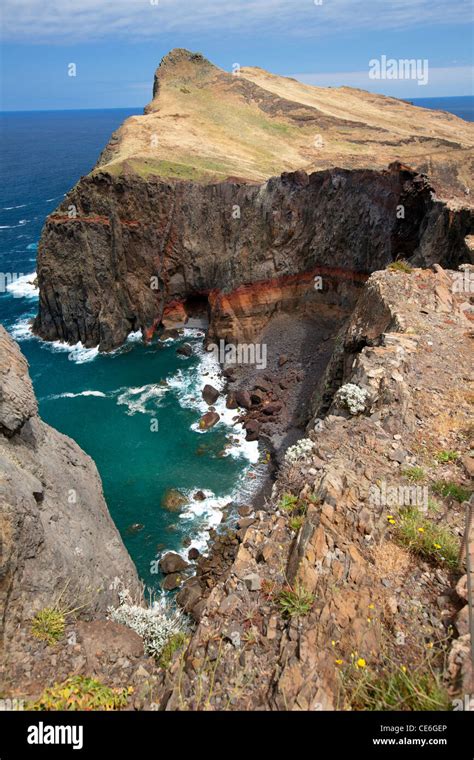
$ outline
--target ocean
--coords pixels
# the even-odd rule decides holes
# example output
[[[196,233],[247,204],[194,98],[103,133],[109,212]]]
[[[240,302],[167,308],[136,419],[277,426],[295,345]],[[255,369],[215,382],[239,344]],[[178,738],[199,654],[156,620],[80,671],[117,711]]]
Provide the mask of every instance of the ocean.
[[[128,116],[141,111],[123,109],[102,111],[11,113],[1,115],[3,141],[0,198],[0,272],[17,275],[8,292],[0,294],[0,321],[19,343],[28,360],[42,419],[74,439],[94,460],[101,475],[108,507],[144,582],[157,589],[160,579],[151,569],[153,561],[169,549],[186,555],[190,546],[205,550],[209,528],[219,525],[224,507],[251,494],[257,484],[259,450],[257,443],[247,443],[241,427],[233,428],[234,411],[226,410],[223,398],[215,404],[222,420],[211,431],[199,432],[198,420],[208,406],[201,398],[201,388],[208,382],[219,388],[218,364],[202,347],[203,332],[187,330],[180,341],[155,342],[144,346],[139,335],[131,335],[126,345],[108,356],[77,346],[43,342],[31,335],[30,323],[37,310],[37,293],[34,286],[36,251],[44,219],[81,175],[90,171],[114,129]],[[169,512],[161,507],[161,500],[167,489],[179,489],[188,500],[181,512]],[[183,341],[192,343],[195,353],[190,359],[177,355],[176,348]],[[203,490],[206,498],[198,502],[191,497],[198,490]]]
[[[208,382],[218,387],[221,382],[215,360],[202,349],[202,333],[189,331],[179,340],[193,343],[194,355],[187,359],[175,353],[180,341],[154,342],[144,346],[139,335],[131,335],[125,346],[109,355],[99,354],[97,350],[40,341],[31,334],[30,323],[37,310],[37,294],[34,283],[37,244],[46,216],[57,206],[65,192],[92,168],[110,136],[127,116],[142,113],[139,109],[115,109],[109,110],[4,113],[0,115],[2,139],[0,199],[0,272],[16,276],[6,292],[0,292],[0,321],[19,343],[28,360],[42,419],[71,437],[94,459],[102,478],[105,496],[114,520],[145,584],[158,589],[160,578],[151,571],[153,561],[170,549],[186,555],[190,546],[205,550],[210,528],[218,526],[227,505],[247,500],[255,489],[262,471],[257,443],[246,443],[240,426],[233,426],[233,412],[225,409],[222,399],[215,405],[222,416],[218,426],[204,433],[199,431],[198,420],[207,407],[201,398],[201,388]],[[447,110],[472,122],[474,110],[474,98],[419,99],[415,104]],[[167,489],[179,489],[187,498],[182,512],[168,512],[160,504]],[[196,490],[204,490],[205,500],[193,499]]]

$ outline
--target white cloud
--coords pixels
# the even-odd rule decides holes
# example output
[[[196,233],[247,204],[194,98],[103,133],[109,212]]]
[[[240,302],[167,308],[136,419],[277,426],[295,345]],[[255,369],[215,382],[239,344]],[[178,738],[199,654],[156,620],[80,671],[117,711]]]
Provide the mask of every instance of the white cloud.
[[[330,87],[349,86],[400,98],[420,98],[464,95],[472,90],[472,84],[474,77],[474,67],[470,66],[436,67],[429,67],[428,83],[420,86],[417,81],[404,79],[396,80],[383,79],[377,80],[369,78],[369,63],[366,71],[327,73],[315,73],[293,74],[294,78],[304,83],[324,87]]]
[[[232,30],[240,30],[247,33],[282,32],[292,36],[321,35],[347,29],[405,29],[418,25],[446,24],[447,16],[452,20],[469,20],[471,12],[471,0],[436,0],[323,0],[323,5],[316,5],[314,0],[153,0],[121,0],[26,0],[3,0],[2,36],[7,40],[72,43],[79,41],[113,38],[133,40],[157,38],[160,33]]]

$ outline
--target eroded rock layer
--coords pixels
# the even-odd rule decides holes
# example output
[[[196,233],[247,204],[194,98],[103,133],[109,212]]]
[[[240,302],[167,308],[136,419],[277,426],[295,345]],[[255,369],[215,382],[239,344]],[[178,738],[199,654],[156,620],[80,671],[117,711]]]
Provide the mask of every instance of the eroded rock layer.
[[[435,199],[427,179],[395,163],[388,171],[334,169],[310,174],[297,172],[268,180],[263,186],[230,181],[207,185],[183,181],[120,176],[99,172],[82,179],[45,223],[38,258],[40,306],[34,329],[43,339],[77,342],[107,350],[119,346],[131,331],[139,329],[149,338],[171,309],[185,314],[189,303],[201,298],[210,310],[211,336],[237,340],[255,338],[276,310],[315,309],[326,303],[354,305],[358,287],[367,275],[396,259],[413,257],[421,265],[439,261],[454,266],[468,254],[463,241],[470,230],[471,218],[468,209],[455,211]],[[313,288],[313,278],[319,274],[323,281],[323,291]]]

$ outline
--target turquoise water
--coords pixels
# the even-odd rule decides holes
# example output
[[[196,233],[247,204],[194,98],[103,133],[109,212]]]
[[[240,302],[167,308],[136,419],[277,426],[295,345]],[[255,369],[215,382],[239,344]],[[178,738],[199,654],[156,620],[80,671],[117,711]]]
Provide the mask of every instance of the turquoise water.
[[[213,358],[202,350],[203,333],[189,331],[178,340],[144,346],[139,335],[132,336],[124,347],[110,355],[100,355],[97,351],[42,342],[31,335],[30,322],[36,311],[37,296],[29,273],[34,272],[37,243],[45,216],[57,205],[62,194],[92,167],[110,135],[128,113],[122,111],[64,113],[7,115],[1,119],[6,146],[2,168],[4,174],[0,199],[0,271],[22,275],[0,299],[0,320],[19,342],[28,360],[42,419],[73,438],[95,460],[101,476],[108,506],[144,582],[156,586],[160,578],[151,573],[150,563],[165,550],[187,551],[183,543],[205,549],[209,528],[220,523],[223,508],[237,496],[243,499],[255,486],[248,469],[258,457],[257,445],[245,443],[241,429],[232,428],[232,412],[217,405],[223,420],[213,429],[204,433],[195,428],[207,405],[201,400],[201,389],[207,381],[217,386],[220,381]],[[161,507],[161,498],[168,488],[178,488],[188,497],[182,513],[170,513]],[[180,341],[192,343],[195,353],[190,359],[175,354]],[[198,502],[191,498],[195,490],[204,490],[207,499]]]
[[[219,408],[223,420],[212,430],[201,434],[196,428],[201,413],[207,408],[200,399],[200,390],[206,382],[219,383],[215,365],[202,349],[202,336],[196,333],[180,338],[192,343],[196,352],[189,360],[176,355],[177,342],[144,346],[136,335],[120,350],[108,356],[98,355],[96,351],[44,343],[31,336],[30,325],[38,304],[31,277],[35,270],[36,249],[44,220],[80,176],[90,171],[110,136],[126,117],[142,111],[121,109],[102,111],[84,111],[9,113],[0,115],[2,146],[0,174],[0,273],[12,273],[19,277],[12,289],[0,294],[0,320],[19,342],[28,360],[42,418],[77,441],[98,465],[110,511],[145,582],[156,586],[160,579],[150,573],[150,563],[166,549],[184,551],[183,542],[205,549],[209,527],[219,524],[224,506],[233,500],[245,501],[256,485],[254,465],[258,457],[257,444],[245,444],[242,433],[232,427],[233,412]],[[473,98],[447,98],[432,100],[431,105],[471,119]],[[187,505],[181,514],[166,512],[161,506],[161,498],[168,488],[178,488],[187,495]],[[204,489],[207,498],[200,502],[192,500],[193,492]]]

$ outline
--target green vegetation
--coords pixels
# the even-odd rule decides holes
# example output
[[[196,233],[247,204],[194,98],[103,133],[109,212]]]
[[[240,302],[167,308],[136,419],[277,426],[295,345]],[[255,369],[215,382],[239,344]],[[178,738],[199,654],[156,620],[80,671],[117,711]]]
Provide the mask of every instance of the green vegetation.
[[[451,481],[436,481],[433,486],[433,489],[435,493],[445,498],[450,498],[461,503],[469,499],[471,494],[470,490]]]
[[[443,685],[441,677],[434,669],[430,660],[426,658],[419,666],[411,671],[385,657],[382,665],[377,672],[368,668],[360,668],[353,664],[340,673],[341,685],[339,699],[340,709],[359,711],[448,711],[453,708],[449,695]]]
[[[395,535],[399,542],[417,555],[437,563],[446,565],[453,569],[457,568],[459,553],[459,541],[451,532],[428,519],[415,506],[401,510],[399,518],[395,523]]]
[[[280,510],[288,513],[290,517],[288,523],[291,530],[298,532],[303,524],[307,509],[307,505],[304,500],[302,500],[295,496],[289,493],[284,493],[281,498],[278,506]],[[309,501],[313,501],[311,497],[307,497]]]
[[[172,635],[164,646],[159,659],[160,666],[166,669],[170,666],[174,654],[186,645],[189,637],[184,632],[179,632]]]
[[[459,458],[459,454],[457,451],[445,450],[441,450],[435,454],[435,458],[437,462],[442,463],[448,463],[457,461]]]
[[[46,641],[49,645],[54,645],[63,637],[65,629],[65,616],[64,612],[54,606],[53,608],[45,608],[36,613],[33,619],[31,629],[33,635],[38,639]]]
[[[416,483],[422,481],[425,477],[425,473],[423,469],[418,466],[413,466],[415,467],[410,467],[403,470],[402,473],[410,482]]]
[[[289,523],[288,523],[291,530],[298,532],[302,526],[304,521],[304,516],[302,515],[297,515],[299,516],[294,516],[290,518]]]
[[[290,618],[308,615],[314,602],[314,596],[300,584],[296,583],[294,588],[287,588],[280,591],[277,595],[277,603],[281,612],[285,617]]]
[[[411,274],[413,272],[413,268],[404,260],[399,260],[391,263],[387,268],[391,271],[402,272],[407,274]]]
[[[123,689],[113,689],[106,686],[94,679],[82,676],[74,676],[67,679],[62,683],[56,683],[51,687],[45,689],[37,701],[29,704],[29,709],[40,711],[63,710],[76,711],[83,710],[87,711],[98,710],[110,711],[124,708],[127,704],[128,695],[133,692],[133,688]]]
[[[284,493],[281,498],[278,506],[280,510],[289,512],[291,513],[296,510],[298,503],[298,498],[293,495],[288,493]]]

